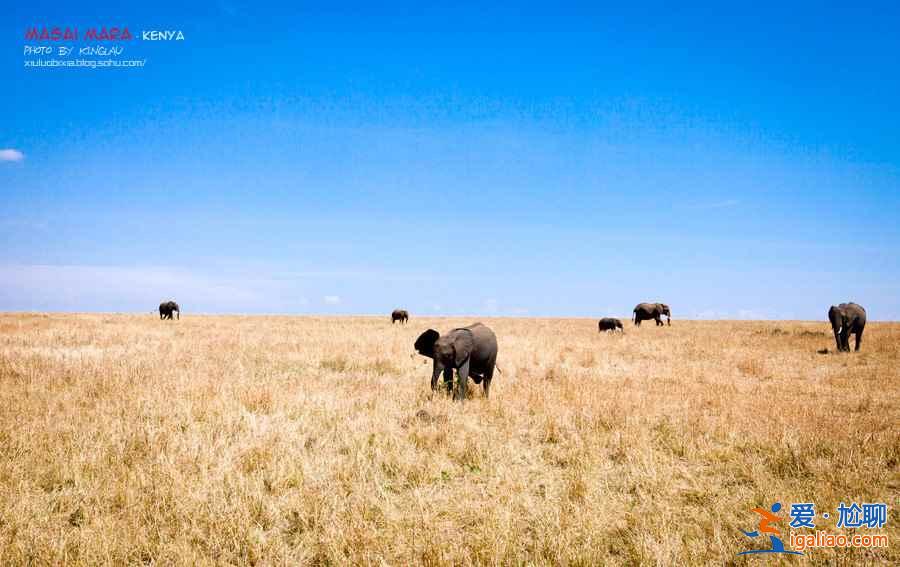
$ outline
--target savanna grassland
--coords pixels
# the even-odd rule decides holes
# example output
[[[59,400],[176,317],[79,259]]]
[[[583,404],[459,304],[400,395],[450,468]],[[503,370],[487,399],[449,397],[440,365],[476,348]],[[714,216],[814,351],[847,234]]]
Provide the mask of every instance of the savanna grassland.
[[[749,508],[808,501],[833,514],[840,502],[888,502],[888,548],[877,550],[810,550],[806,558],[787,558],[784,563],[900,563],[900,324],[869,323],[860,354],[817,354],[834,346],[827,322],[673,322],[672,327],[628,326],[624,335],[598,334],[595,319],[484,319],[497,333],[501,351],[489,401],[470,381],[470,400],[459,404],[429,390],[430,361],[411,352],[416,335],[430,326],[442,331],[473,320],[412,318],[407,326],[391,325],[388,318],[190,316],[168,323],[150,315],[77,315],[1,314],[0,319],[0,564],[462,564],[772,564],[764,557],[735,557],[737,552],[766,545],[737,531],[757,529],[758,518]],[[817,526],[837,533],[834,515]],[[779,523],[787,543],[787,521]]]

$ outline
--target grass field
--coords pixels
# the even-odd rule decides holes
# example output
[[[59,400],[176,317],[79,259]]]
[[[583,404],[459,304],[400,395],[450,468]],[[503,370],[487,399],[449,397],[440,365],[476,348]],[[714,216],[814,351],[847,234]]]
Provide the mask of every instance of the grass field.
[[[501,351],[489,401],[470,383],[470,400],[459,404],[429,390],[430,361],[411,352],[416,335],[430,326],[442,331],[474,320],[412,318],[407,326],[391,325],[388,318],[190,316],[168,323],[150,315],[0,314],[0,563],[298,564],[763,564],[767,559],[735,557],[737,552],[766,545],[737,531],[757,529],[758,518],[749,508],[809,501],[834,515],[816,526],[836,533],[834,512],[840,502],[887,502],[889,547],[878,550],[814,550],[784,563],[900,563],[900,323],[868,323],[861,353],[817,355],[817,349],[835,348],[827,322],[711,322],[674,320],[672,327],[628,326],[624,335],[598,334],[595,319],[481,319],[497,333]],[[787,520],[779,524],[787,543]]]

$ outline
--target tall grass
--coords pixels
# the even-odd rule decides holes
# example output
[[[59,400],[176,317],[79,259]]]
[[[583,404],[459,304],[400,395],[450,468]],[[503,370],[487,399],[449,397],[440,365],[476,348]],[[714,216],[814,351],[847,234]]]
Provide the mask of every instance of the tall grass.
[[[430,362],[411,352],[417,334],[430,326],[442,331],[470,320],[411,318],[409,326],[391,325],[389,318],[186,317],[167,323],[150,316],[0,314],[0,564],[534,564],[725,564],[755,544],[737,530],[754,528],[757,519],[748,509],[777,502],[815,502],[820,511],[835,509],[839,502],[888,501],[890,548],[877,550],[810,550],[812,563],[900,563],[898,500],[900,492],[900,324],[869,323],[861,353],[819,355],[817,349],[833,347],[826,323],[675,321],[671,327],[628,327],[624,335],[598,334],[594,320],[485,319],[499,337],[500,353],[490,400],[470,384],[470,400],[459,404],[429,390]]]

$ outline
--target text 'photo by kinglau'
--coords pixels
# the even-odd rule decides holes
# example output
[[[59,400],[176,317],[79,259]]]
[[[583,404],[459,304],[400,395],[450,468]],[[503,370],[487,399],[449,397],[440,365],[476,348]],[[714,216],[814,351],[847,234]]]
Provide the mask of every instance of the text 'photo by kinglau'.
[[[892,2],[556,2],[183,2],[38,1],[6,5],[0,20],[0,526],[0,565],[511,565],[900,565],[900,73],[900,5]]]

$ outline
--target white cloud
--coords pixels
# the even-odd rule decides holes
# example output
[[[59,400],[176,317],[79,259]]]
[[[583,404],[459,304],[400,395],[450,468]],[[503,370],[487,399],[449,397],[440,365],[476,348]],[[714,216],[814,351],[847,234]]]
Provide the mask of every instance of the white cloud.
[[[695,319],[704,320],[710,320],[727,319],[729,316],[728,312],[711,309],[707,309],[701,311],[696,314]]]
[[[326,304],[331,305],[337,305],[341,303],[341,299],[339,296],[333,295],[328,295],[323,297],[323,299]]]
[[[25,156],[21,151],[14,149],[0,149],[0,161],[15,162],[19,162],[23,160]]]

